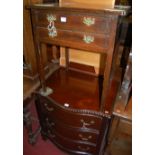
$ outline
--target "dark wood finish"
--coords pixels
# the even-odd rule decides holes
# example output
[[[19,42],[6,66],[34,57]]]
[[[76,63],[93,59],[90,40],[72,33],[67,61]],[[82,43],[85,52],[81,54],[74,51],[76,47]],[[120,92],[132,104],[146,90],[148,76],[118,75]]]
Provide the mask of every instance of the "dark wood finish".
[[[93,13],[88,16],[95,19],[95,24],[91,26],[87,27],[86,26],[83,22],[83,18],[88,14],[82,13],[84,12],[80,12],[79,11],[78,16],[74,13],[70,11],[71,12],[64,12],[60,10],[56,12],[56,18],[59,20],[56,20],[55,25],[58,29],[65,30],[72,30],[82,32],[97,33],[101,33],[106,35],[110,35],[110,34],[112,30],[111,22],[110,18],[114,18],[110,15],[98,15],[100,16],[93,14]],[[50,12],[48,11],[41,12],[37,13],[38,18],[36,20],[36,24],[38,27],[42,27],[46,28],[49,23],[48,22],[46,18],[47,14],[52,13],[50,14],[54,13],[55,15],[55,11],[51,10]],[[62,23],[61,21],[61,17],[65,16],[67,18],[67,22],[66,23]]]
[[[69,64],[69,69],[72,70],[82,73],[88,74],[91,75],[98,76],[95,72],[95,70],[93,66],[85,65],[73,62],[70,61]]]
[[[47,85],[53,88],[54,92],[47,97],[43,97],[38,92],[36,95],[36,105],[39,118],[42,129],[42,137],[51,139],[58,147],[64,150],[71,153],[78,154],[103,154],[105,148],[108,129],[110,121],[110,114],[104,115],[104,113],[99,111],[99,88],[100,82],[98,78],[90,75],[68,70],[68,72],[65,68],[61,68],[54,72],[52,76],[47,79]],[[119,85],[121,76],[120,72],[117,72],[112,80],[108,95],[106,99],[106,104],[112,105]],[[68,102],[69,107],[64,106]],[[78,145],[81,148],[77,148]],[[79,149],[83,149],[83,151]]]
[[[54,42],[52,43],[57,45],[61,44],[63,46],[67,45],[66,44],[66,42],[68,46],[72,48],[77,48],[78,45],[78,49],[84,50],[86,49],[94,52],[96,51],[103,52],[103,50],[108,49],[109,45],[109,38],[105,36],[105,37],[101,34],[94,34],[94,42],[90,44],[86,44],[83,40],[83,37],[85,33],[77,32],[68,31],[64,30],[57,30],[58,36],[55,38],[50,38],[48,35],[48,30],[44,28],[37,28],[37,30],[36,30],[40,37],[40,42],[46,42],[44,43]],[[77,44],[72,44],[75,43]]]
[[[101,147],[100,146],[103,140],[104,142],[106,138],[102,135],[106,135],[107,130],[109,122],[110,119],[108,117],[104,117],[104,114],[100,112],[89,110],[81,110],[72,108],[68,108],[56,102],[50,98],[41,96],[41,95],[37,93],[36,96],[36,105],[42,128],[42,136],[47,137],[50,139],[62,149],[71,153],[80,154],[100,154],[100,149],[96,149]]]
[[[121,14],[121,11],[109,10],[100,9],[100,10],[91,9],[71,8],[61,6],[60,8],[57,4],[52,5],[54,6],[49,7],[37,5],[33,5],[31,8],[32,10],[33,24],[36,43],[38,53],[40,53],[39,55],[41,56],[42,51],[40,51],[40,42],[50,43],[63,46],[68,47],[86,50],[90,50],[96,52],[102,52],[106,54],[107,56],[106,60],[106,64],[104,74],[103,88],[101,109],[103,110],[103,106],[105,98],[109,84],[109,82],[111,71],[113,55],[117,25],[118,19],[118,15]],[[72,27],[73,22],[67,26],[71,30],[65,31],[64,26],[65,24],[61,22],[60,24],[60,28],[58,28],[58,36],[53,38],[48,36],[48,32],[44,25],[40,25],[39,23],[43,23],[44,24],[45,19],[47,20],[45,15],[48,14],[53,13],[53,11],[56,16],[62,13],[63,12],[63,16],[69,14],[79,17],[77,16],[81,15],[81,17],[91,17],[93,16],[98,21],[98,18],[105,19],[106,17],[107,21],[103,20],[100,25],[100,27],[97,21],[97,23],[96,28],[98,25],[98,31],[93,30],[92,32],[95,32],[94,36],[95,40],[92,44],[87,44],[82,41],[82,35],[86,30],[86,34],[90,34],[89,28],[86,25],[84,30],[77,31],[79,27],[83,27],[80,25],[73,25]],[[40,56],[39,58],[41,81],[43,89],[44,90],[46,90],[45,85],[44,75],[41,63],[42,61]],[[106,31],[110,34],[104,36],[104,31],[101,31],[102,29],[101,30],[102,24],[103,26],[105,21],[108,26],[104,27],[107,29],[112,28],[108,31],[109,30]],[[59,31],[60,32],[60,36],[62,37],[59,37]],[[96,35],[97,38],[95,38]]]
[[[63,68],[62,68],[58,70],[47,80],[47,86],[53,89],[55,91],[49,96],[53,99],[63,105],[64,105],[65,102],[69,103],[69,104],[71,108],[82,109],[89,109],[99,111],[100,106],[99,95],[99,79],[96,77],[78,72],[69,70],[70,71],[67,71]]]
[[[103,155],[104,150],[106,143],[107,134],[109,126],[113,101],[118,87],[119,81],[115,73],[111,74],[114,54],[115,41],[117,28],[119,21],[119,15],[123,14],[121,11],[113,9],[97,8],[80,8],[55,4],[47,5],[39,5],[32,5],[31,8],[36,49],[38,57],[40,76],[42,88],[45,92],[47,86],[53,89],[53,93],[47,96],[43,96],[36,92],[36,105],[39,118],[42,129],[42,135],[44,138],[48,138],[64,150],[76,154],[82,154]],[[96,77],[91,75],[69,70],[70,65],[68,48],[72,48],[101,53],[106,62],[104,65],[104,81],[102,77]],[[43,52],[41,47],[44,43],[56,46],[64,46],[66,49],[65,53],[67,70],[63,68],[61,68],[45,81],[45,75],[43,67]],[[52,14],[57,18],[53,23],[57,31],[57,35],[53,37],[49,36],[47,27],[49,23],[46,15]],[[95,22],[91,26],[87,26],[83,22],[84,17],[91,17]],[[61,17],[65,17],[65,22],[61,22]],[[88,40],[87,36],[91,37]]]

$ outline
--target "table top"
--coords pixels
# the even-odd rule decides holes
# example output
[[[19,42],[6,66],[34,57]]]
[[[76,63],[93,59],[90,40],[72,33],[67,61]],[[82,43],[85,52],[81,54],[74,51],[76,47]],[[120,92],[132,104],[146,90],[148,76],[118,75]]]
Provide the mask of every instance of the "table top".
[[[36,3],[38,4],[34,4],[30,6],[30,8],[45,9],[51,9],[49,8],[57,9],[57,10],[61,9],[65,10],[66,9],[71,9],[69,10],[73,9],[75,11],[83,10],[84,12],[88,12],[93,10],[95,12],[107,12],[118,15],[126,15],[126,10],[121,8],[122,9],[118,8],[115,8],[112,6],[104,4],[102,5],[89,4],[85,5],[82,3],[51,3],[47,4],[41,3]]]

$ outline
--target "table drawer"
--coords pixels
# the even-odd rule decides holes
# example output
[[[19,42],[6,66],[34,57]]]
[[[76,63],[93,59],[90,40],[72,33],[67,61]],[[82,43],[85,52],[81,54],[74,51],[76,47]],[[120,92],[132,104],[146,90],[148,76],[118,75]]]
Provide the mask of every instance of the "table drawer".
[[[55,119],[53,119],[53,120],[47,117],[46,117],[44,121],[44,127],[45,125],[47,129],[53,132],[59,133],[60,135],[64,135],[63,136],[73,140],[77,141],[92,143],[97,144],[99,133],[100,132],[93,132],[79,128],[73,128],[69,126],[65,125],[61,122],[59,121],[55,121]]]
[[[47,29],[43,28],[37,28],[37,31],[42,42],[50,42],[54,44],[61,44],[63,46],[68,46],[74,48],[76,48],[78,45],[78,48],[84,49],[88,48],[87,49],[91,51],[96,51],[97,48],[97,51],[102,51],[106,49],[108,49],[109,45],[109,37],[107,37],[102,34],[84,33],[79,32],[67,31],[59,29],[56,29],[56,35],[52,37],[49,33],[50,33]]]
[[[35,103],[40,105],[37,106],[41,109],[38,110],[41,111],[42,115],[44,114],[44,115],[48,116],[48,118],[62,122],[65,124],[69,126],[82,128],[83,129],[93,129],[100,130],[101,128],[103,117],[101,116],[96,115],[89,113],[91,114],[89,114],[85,112],[80,112],[80,111],[75,109],[70,110],[70,108],[64,108],[59,106],[54,103],[53,103],[46,98],[44,97],[42,97]]]
[[[84,31],[90,32],[101,33],[108,34],[106,35],[110,34],[112,28],[110,18],[106,15],[100,16],[96,16],[92,14],[78,14],[71,12],[62,12],[56,11],[58,12],[46,11],[40,11],[35,13],[36,19],[36,25],[40,27],[47,27],[52,18],[54,20],[55,26],[56,28],[68,30],[81,31],[86,32]]]

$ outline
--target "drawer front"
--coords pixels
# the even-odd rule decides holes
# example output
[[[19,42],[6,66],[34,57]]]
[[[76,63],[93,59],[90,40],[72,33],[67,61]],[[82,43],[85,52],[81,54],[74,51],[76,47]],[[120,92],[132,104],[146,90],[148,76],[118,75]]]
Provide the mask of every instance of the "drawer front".
[[[110,18],[106,15],[102,16],[98,16],[91,14],[82,14],[69,12],[61,12],[43,11],[45,12],[41,11],[40,12],[36,12],[35,16],[37,17],[36,20],[36,25],[40,27],[47,27],[52,18],[53,18],[55,25],[56,28],[67,30],[81,31],[86,32],[84,31],[98,33],[110,34],[112,28],[111,25],[111,21],[109,20]]]
[[[96,144],[98,139],[98,135],[99,135],[98,133],[94,133],[86,130],[83,130],[79,128],[72,128],[69,126],[65,125],[61,122],[55,121],[55,119],[53,119],[53,120],[47,117],[46,117],[44,121],[44,123],[46,127],[47,129],[48,127],[48,130],[58,133],[61,135],[62,135],[72,140],[79,141],[87,143],[92,143]]]
[[[102,122],[102,117],[94,115],[82,113],[73,112],[68,109],[65,109],[58,106],[54,104],[50,101],[49,102],[46,98],[42,98],[40,101],[40,108],[41,113],[47,116],[53,120],[56,120],[62,122],[67,125],[69,126],[82,128],[83,129],[93,129],[100,130]],[[37,104],[39,104],[38,102]]]
[[[67,151],[78,154],[83,154],[92,155],[90,154],[94,155],[97,154],[96,151],[96,146],[94,145],[88,144],[77,142],[74,141],[64,137],[63,136],[58,134],[58,133],[48,130],[48,134],[47,135],[49,138],[50,139],[60,147],[61,147]]]
[[[108,49],[109,45],[109,38],[101,34],[96,34],[84,33],[78,32],[66,31],[58,29],[56,29],[56,36],[52,37],[49,33],[50,33],[47,29],[41,28],[37,28],[37,31],[42,42],[52,42],[54,44],[58,44],[64,46],[68,46],[74,48],[78,48],[76,47],[83,49],[87,49],[91,51],[98,51],[102,52],[103,50]]]

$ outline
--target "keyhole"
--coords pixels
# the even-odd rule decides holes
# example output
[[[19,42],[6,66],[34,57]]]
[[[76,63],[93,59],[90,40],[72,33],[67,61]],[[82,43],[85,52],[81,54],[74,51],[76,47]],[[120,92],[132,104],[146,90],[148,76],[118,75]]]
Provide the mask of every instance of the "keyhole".
[[[49,24],[48,29],[52,29],[52,25],[50,25]]]

